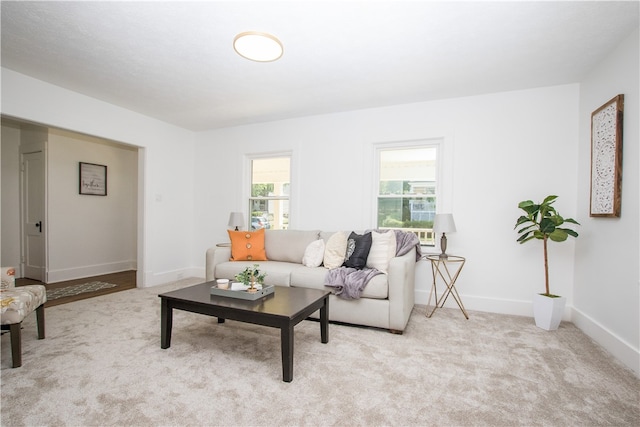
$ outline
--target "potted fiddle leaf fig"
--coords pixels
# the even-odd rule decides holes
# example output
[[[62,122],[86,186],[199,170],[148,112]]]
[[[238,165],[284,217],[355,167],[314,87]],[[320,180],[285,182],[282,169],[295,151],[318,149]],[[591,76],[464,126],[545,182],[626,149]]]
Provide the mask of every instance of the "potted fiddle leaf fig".
[[[516,231],[519,235],[517,242],[523,244],[534,239],[543,240],[543,251],[545,282],[545,292],[534,296],[534,316],[537,326],[547,330],[556,330],[560,322],[566,301],[566,298],[551,294],[549,284],[548,253],[547,245],[549,240],[556,242],[564,242],[569,236],[578,237],[578,233],[570,228],[566,228],[566,224],[580,225],[577,221],[571,218],[563,218],[552,205],[559,196],[551,195],[545,198],[542,203],[537,204],[529,200],[520,202],[517,206],[526,213],[519,217],[514,228],[522,227]]]

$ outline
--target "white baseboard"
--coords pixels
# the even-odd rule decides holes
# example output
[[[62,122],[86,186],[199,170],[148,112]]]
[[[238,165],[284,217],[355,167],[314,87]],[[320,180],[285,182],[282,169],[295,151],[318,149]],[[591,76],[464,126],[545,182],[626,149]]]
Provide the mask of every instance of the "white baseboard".
[[[204,282],[206,275],[206,271],[205,267],[193,267],[190,269],[191,275],[188,277],[195,277],[202,278]]]
[[[192,277],[202,278],[203,282],[205,276],[203,267],[201,268],[193,267],[191,268],[187,268],[155,273],[151,271],[145,272],[142,284],[138,279],[138,287],[152,287]]]
[[[507,299],[482,297],[464,294],[460,295],[462,303],[467,310],[495,313],[500,314],[515,315],[533,318],[533,312],[532,301],[528,301]],[[426,305],[429,297],[429,290],[416,290],[415,295],[415,304]],[[457,304],[451,295],[445,303],[445,307],[450,308],[458,308]],[[571,313],[572,307],[567,306],[563,315],[563,321],[571,321]]]
[[[102,264],[54,270],[49,270],[47,274],[46,283],[56,283],[58,282],[72,280],[101,275],[114,273],[131,270],[136,270],[137,262],[133,260]]]
[[[636,377],[640,377],[640,350],[635,348],[611,331],[584,313],[577,309],[573,308],[572,322],[582,331],[610,353],[614,357],[627,367],[634,371]]]

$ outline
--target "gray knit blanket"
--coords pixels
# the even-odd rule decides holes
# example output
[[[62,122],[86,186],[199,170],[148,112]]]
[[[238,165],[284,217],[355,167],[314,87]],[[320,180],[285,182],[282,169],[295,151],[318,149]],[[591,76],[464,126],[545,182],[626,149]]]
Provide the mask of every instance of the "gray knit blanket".
[[[416,250],[416,262],[422,257],[420,241],[417,235],[413,233],[395,230],[396,236],[396,256],[401,256],[409,252],[414,246]]]
[[[332,293],[337,296],[344,299],[358,299],[369,281],[375,276],[383,273],[376,269],[371,269],[367,268],[359,270],[354,268],[346,267],[340,267],[329,270],[325,278],[325,286],[334,288]]]

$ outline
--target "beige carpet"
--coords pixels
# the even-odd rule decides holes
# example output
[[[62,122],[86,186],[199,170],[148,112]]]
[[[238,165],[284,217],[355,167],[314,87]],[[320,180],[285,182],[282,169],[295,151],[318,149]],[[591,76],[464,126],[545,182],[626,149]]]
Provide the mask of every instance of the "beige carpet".
[[[549,333],[535,327],[531,318],[471,312],[467,321],[457,309],[439,309],[431,320],[424,317],[424,308],[416,307],[405,335],[394,335],[384,331],[331,324],[329,344],[320,344],[319,323],[305,320],[295,328],[294,382],[283,383],[278,330],[230,321],[219,325],[214,318],[176,311],[171,349],[160,349],[159,293],[198,282],[192,279],[150,289],[134,289],[53,307],[47,310],[47,339],[36,340],[35,315],[26,319],[23,332],[23,366],[12,370],[8,334],[2,335],[1,364],[1,426],[85,426],[326,425],[367,425],[509,426],[524,425],[570,426],[612,425],[617,426],[640,426],[640,380],[571,324],[563,323],[558,331]]]

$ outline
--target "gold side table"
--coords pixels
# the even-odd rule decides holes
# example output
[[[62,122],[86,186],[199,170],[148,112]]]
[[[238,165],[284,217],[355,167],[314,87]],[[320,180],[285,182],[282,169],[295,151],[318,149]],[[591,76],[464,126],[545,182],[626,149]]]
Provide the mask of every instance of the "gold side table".
[[[465,264],[465,257],[450,255],[443,257],[439,255],[428,255],[423,257],[431,262],[433,281],[427,305],[427,311],[426,316],[431,317],[437,308],[442,308],[450,294],[456,302],[463,313],[466,319],[470,319],[463,304],[460,296],[455,286],[456,281]],[[447,287],[442,296],[438,299],[437,286],[439,276]],[[433,310],[429,312],[432,296],[435,296],[435,304]]]

